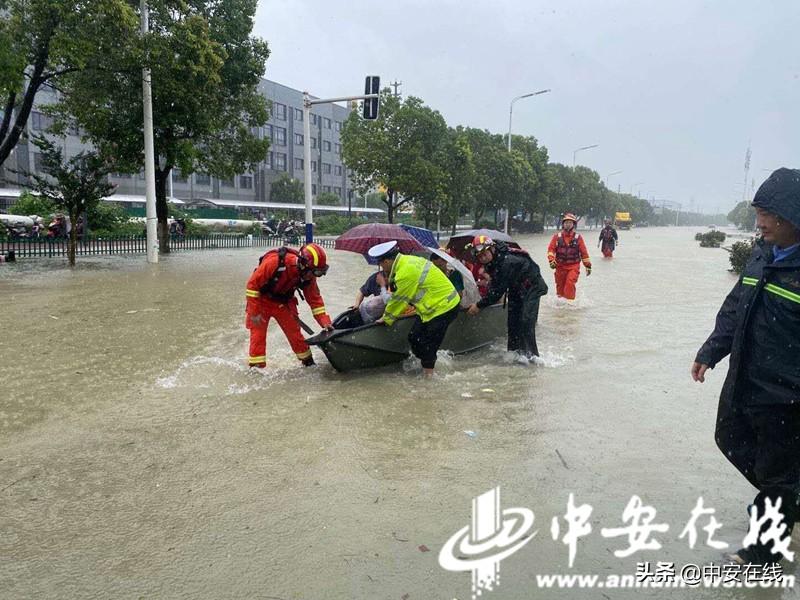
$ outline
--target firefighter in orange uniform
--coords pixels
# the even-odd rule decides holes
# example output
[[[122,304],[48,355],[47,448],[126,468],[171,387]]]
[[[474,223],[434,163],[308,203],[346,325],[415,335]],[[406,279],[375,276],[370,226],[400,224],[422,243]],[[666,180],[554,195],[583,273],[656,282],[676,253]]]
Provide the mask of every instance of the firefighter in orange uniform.
[[[286,336],[294,353],[304,366],[314,365],[312,353],[301,332],[296,292],[307,301],[320,327],[332,329],[331,320],[325,309],[324,302],[317,284],[317,278],[325,275],[328,269],[326,253],[319,245],[310,242],[297,250],[285,247],[269,251],[259,259],[259,264],[248,280],[246,288],[246,325],[250,332],[249,367],[265,368],[266,364],[266,338],[269,319],[274,318]]]
[[[581,261],[585,267],[587,277],[591,274],[591,263],[585,243],[581,235],[576,232],[577,218],[571,213],[566,213],[562,219],[562,231],[554,235],[549,244],[547,256],[550,268],[555,270],[555,276],[557,295],[570,300],[574,300],[576,293],[576,284],[579,277]]]

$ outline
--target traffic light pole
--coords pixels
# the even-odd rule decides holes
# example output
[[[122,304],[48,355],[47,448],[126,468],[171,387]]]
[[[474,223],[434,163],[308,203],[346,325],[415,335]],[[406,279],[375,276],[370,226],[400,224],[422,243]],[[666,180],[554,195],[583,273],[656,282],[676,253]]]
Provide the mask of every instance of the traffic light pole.
[[[326,104],[356,100],[362,100],[375,99],[379,98],[379,94],[370,94],[323,99],[311,99],[308,92],[304,92],[303,110],[304,132],[304,188],[305,210],[305,239],[307,244],[313,242],[313,218],[311,172],[311,135],[310,131],[311,107],[315,105]],[[317,168],[321,169],[323,165],[319,164]]]

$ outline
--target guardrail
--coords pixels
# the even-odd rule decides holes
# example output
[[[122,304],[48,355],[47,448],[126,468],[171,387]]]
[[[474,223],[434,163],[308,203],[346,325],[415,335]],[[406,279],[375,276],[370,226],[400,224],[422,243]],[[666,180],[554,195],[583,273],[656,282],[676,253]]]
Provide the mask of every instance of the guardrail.
[[[216,235],[175,237],[170,240],[170,251],[202,250],[260,247],[271,247],[285,245],[299,246],[301,242],[296,239],[290,239],[273,236],[260,236],[220,234]],[[79,240],[76,247],[76,256],[89,256],[135,254],[146,254],[146,238],[142,236],[120,236],[114,237]],[[13,250],[18,258],[57,257],[68,256],[68,239],[30,238],[19,238],[0,241],[0,253],[5,254]],[[326,248],[334,248],[334,239],[316,239],[315,243]]]

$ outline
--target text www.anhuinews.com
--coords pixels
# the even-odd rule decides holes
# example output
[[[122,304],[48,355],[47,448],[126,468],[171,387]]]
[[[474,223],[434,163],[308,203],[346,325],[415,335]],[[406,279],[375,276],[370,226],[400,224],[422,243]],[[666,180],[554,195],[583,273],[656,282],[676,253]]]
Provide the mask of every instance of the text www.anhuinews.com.
[[[706,578],[687,580],[679,576],[664,581],[638,580],[634,575],[604,575],[550,574],[540,574],[536,576],[537,588],[603,588],[610,589],[655,588],[793,588],[795,584],[795,575],[785,575],[777,579],[749,580],[726,579],[721,577]]]

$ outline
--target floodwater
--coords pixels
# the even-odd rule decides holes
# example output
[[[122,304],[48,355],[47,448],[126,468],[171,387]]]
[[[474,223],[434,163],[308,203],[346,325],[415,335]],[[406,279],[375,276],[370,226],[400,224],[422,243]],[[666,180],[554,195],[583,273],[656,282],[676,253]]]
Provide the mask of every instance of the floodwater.
[[[273,322],[268,344],[268,370],[253,373],[246,368],[247,332],[243,326],[244,285],[259,256],[259,249],[175,254],[151,267],[140,257],[81,260],[72,272],[60,262],[28,261],[0,267],[3,333],[0,339],[0,598],[65,598],[470,599],[470,573],[444,571],[437,562],[440,549],[453,534],[471,523],[471,498],[500,485],[502,507],[527,507],[535,512],[535,534],[523,548],[502,562],[500,585],[483,599],[662,597],[663,590],[538,589],[536,574],[634,575],[639,561],[705,564],[720,561],[720,552],[707,546],[701,518],[694,550],[680,535],[700,495],[723,527],[714,536],[738,548],[745,533],[745,506],[755,493],[718,451],[713,442],[716,402],[728,362],[722,363],[701,386],[690,381],[689,365],[711,328],[718,307],[734,282],[723,249],[699,249],[691,228],[621,231],[621,245],[613,262],[596,258],[592,277],[581,276],[577,303],[567,307],[550,295],[543,300],[538,333],[542,364],[514,365],[500,344],[484,353],[441,358],[433,381],[422,380],[417,363],[357,374],[337,374],[316,349],[317,368],[302,370]],[[658,511],[653,522],[669,524],[668,532],[654,534],[663,547],[620,559],[613,554],[628,547],[628,537],[603,537],[600,529],[623,527],[622,512],[633,494]],[[356,255],[332,251],[330,275],[320,283],[331,313],[347,307],[370,268]],[[568,546],[551,536],[551,518],[560,517],[562,537],[569,494],[577,505],[591,504],[591,533],[578,539],[574,567],[568,568]],[[674,598],[796,598],[796,591],[685,588],[667,591]],[[521,238],[546,271],[546,236]],[[585,232],[595,256],[596,231]]]

